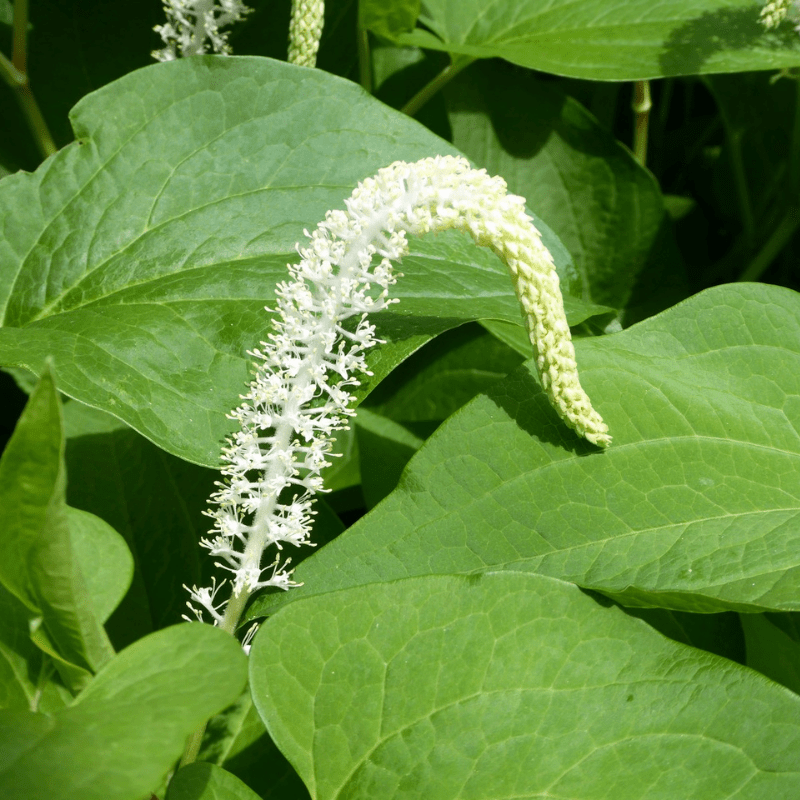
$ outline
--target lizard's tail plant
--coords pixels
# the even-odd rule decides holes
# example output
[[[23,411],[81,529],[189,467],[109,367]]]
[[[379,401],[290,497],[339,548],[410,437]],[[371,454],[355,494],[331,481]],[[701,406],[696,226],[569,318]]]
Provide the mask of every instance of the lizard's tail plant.
[[[324,20],[324,0],[293,0],[292,5],[289,35],[288,62],[302,66],[315,67]]]
[[[161,50],[153,51],[152,57],[160,61],[170,61],[178,58],[204,54],[210,51],[218,54],[229,55],[231,51],[228,41],[228,33],[219,30],[239,20],[252,11],[239,0],[169,0],[163,0],[167,22],[154,28],[167,46]]]
[[[189,607],[200,620],[204,610],[215,623],[233,634],[250,594],[266,586],[287,589],[294,584],[280,555],[265,567],[261,558],[267,547],[309,544],[313,494],[323,489],[320,471],[327,465],[334,432],[345,428],[353,413],[349,388],[358,385],[357,373],[367,373],[364,351],[379,342],[367,315],[390,306],[389,289],[397,281],[391,266],[407,252],[407,232],[416,235],[456,228],[470,234],[478,245],[490,247],[508,266],[534,348],[538,370],[549,400],[566,424],[597,446],[610,444],[609,431],[579,383],[575,355],[552,257],[524,209],[524,198],[507,194],[504,180],[472,168],[463,157],[431,157],[415,163],[396,162],[360,184],[345,203],[347,211],[330,211],[312,234],[308,246],[299,248],[300,263],[288,267],[291,279],[276,286],[277,312],[269,339],[250,353],[257,361],[255,376],[241,405],[229,415],[241,428],[229,438],[222,454],[224,480],[210,500],[216,507],[208,513],[215,521],[212,537],[201,542],[218,560],[217,565],[232,573],[232,592],[227,602],[215,599],[221,585],[191,590]]]

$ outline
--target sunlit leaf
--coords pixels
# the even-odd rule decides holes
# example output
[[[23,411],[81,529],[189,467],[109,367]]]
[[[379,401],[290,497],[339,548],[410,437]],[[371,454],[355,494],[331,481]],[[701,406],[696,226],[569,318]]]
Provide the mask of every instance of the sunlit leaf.
[[[256,704],[268,728],[317,799],[385,797],[436,800],[557,797],[578,800],[680,798],[688,800],[794,797],[800,789],[800,698],[749,669],[671,641],[616,608],[604,606],[572,585],[538,575],[496,573],[482,576],[435,576],[369,585],[292,603],[266,622],[251,651],[250,680]]]

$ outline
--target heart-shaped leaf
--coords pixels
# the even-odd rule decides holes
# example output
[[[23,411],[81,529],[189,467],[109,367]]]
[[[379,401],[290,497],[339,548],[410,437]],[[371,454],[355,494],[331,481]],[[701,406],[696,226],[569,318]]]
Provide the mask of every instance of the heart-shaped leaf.
[[[351,193],[358,181],[394,161],[456,151],[407,117],[384,106],[353,84],[325,73],[261,58],[206,58],[181,60],[136,71],[84,98],[71,113],[77,141],[46,162],[36,173],[12,175],[0,183],[0,214],[4,225],[0,246],[0,364],[25,366],[38,373],[47,354],[53,358],[61,392],[117,416],[167,451],[197,463],[216,467],[221,439],[232,429],[226,415],[238,402],[250,372],[246,351],[267,336],[270,316],[262,309],[274,300],[274,285],[283,279],[296,242]],[[402,303],[376,319],[380,337],[391,341],[369,360],[374,376],[362,385],[360,397],[410,353],[433,336],[471,319],[496,318],[520,322],[520,313],[505,268],[494,255],[455,235],[418,243],[405,263],[397,294]],[[544,240],[553,252],[565,286],[575,277],[564,249],[543,225]],[[574,299],[566,306],[573,325],[599,310]]]
[[[739,664],[669,641],[643,623],[563,582],[537,575],[498,573],[479,576],[432,576],[364,586],[294,602],[266,622],[251,648],[250,679],[254,700],[270,732],[318,800],[347,797],[439,800],[554,797],[581,800],[679,798],[690,800],[770,800],[800,793],[800,698]]]

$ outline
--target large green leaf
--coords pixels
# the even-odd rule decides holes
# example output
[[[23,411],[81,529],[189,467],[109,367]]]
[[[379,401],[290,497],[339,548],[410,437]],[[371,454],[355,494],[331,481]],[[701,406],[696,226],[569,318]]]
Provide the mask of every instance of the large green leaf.
[[[602,453],[582,442],[557,419],[535,381],[530,362],[450,418],[413,458],[392,495],[330,545],[320,550],[296,571],[296,580],[305,583],[288,597],[412,575],[470,571],[499,567],[544,573],[608,593],[626,603],[694,610],[800,610],[800,294],[759,283],[716,287],[623,332],[575,343],[582,381],[615,436],[612,446]],[[252,609],[254,616],[274,601],[263,597]]]
[[[270,303],[304,228],[313,228],[329,208],[340,207],[359,180],[396,159],[413,159],[454,149],[405,116],[383,106],[353,84],[324,73],[262,58],[191,58],[139,70],[83,99],[71,114],[77,140],[32,174],[11,175],[0,183],[0,311],[0,363],[40,370],[46,354],[53,357],[61,391],[120,418],[163,448],[190,461],[216,466],[220,441],[232,426],[225,414],[236,405],[250,374],[246,352],[266,336],[270,322],[263,305]],[[415,244],[414,255],[404,260],[399,305],[377,319],[380,337],[391,341],[370,358],[375,375],[361,387],[362,395],[424,341],[465,321],[481,318],[521,319],[506,270],[495,256],[454,235]],[[567,286],[571,275],[570,260],[555,236],[541,226]],[[578,323],[596,310],[573,299],[568,306],[571,324]]]
[[[478,58],[499,57],[536,70],[595,80],[633,80],[690,74],[776,69],[800,65],[800,43],[790,24],[768,33],[758,21],[760,7],[751,0],[663,0],[657,4],[649,0],[551,0],[545,3],[534,0],[425,0],[420,19],[433,33],[420,29],[396,37],[400,43],[442,50]]]
[[[0,795],[10,800],[139,800],[153,790],[173,766],[191,733],[208,718],[236,700],[246,682],[246,659],[234,637],[210,626],[184,624],[149,635],[115,657],[70,707],[50,715],[16,712],[0,712]]]
[[[0,580],[6,590],[26,607],[32,640],[58,663],[62,677],[72,690],[78,690],[114,653],[102,625],[127,588],[131,570],[129,554],[115,533],[100,519],[67,507],[65,499],[64,435],[60,402],[48,367],[32,395],[0,460],[0,528],[3,532]]]
[[[800,793],[800,698],[748,669],[668,640],[618,609],[602,605],[573,586],[544,576],[498,573],[479,576],[434,576],[359,587],[293,603],[266,622],[250,653],[250,679],[255,703],[273,736],[318,800],[380,798],[441,800],[515,798],[714,800],[790,798]]]
[[[477,163],[506,179],[510,191],[526,197],[530,206],[537,209],[566,245],[582,278],[585,298],[622,309],[629,299],[638,276],[647,263],[665,213],[657,181],[580,104],[562,92],[525,71],[500,61],[474,63],[447,88],[446,96],[455,145]]]

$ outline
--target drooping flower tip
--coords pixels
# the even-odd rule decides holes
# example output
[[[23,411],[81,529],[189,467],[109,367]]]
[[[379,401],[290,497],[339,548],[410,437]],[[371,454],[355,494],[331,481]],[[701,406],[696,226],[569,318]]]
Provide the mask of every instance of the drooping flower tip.
[[[293,0],[289,31],[289,38],[288,61],[293,64],[314,68],[324,23],[324,0]]]

